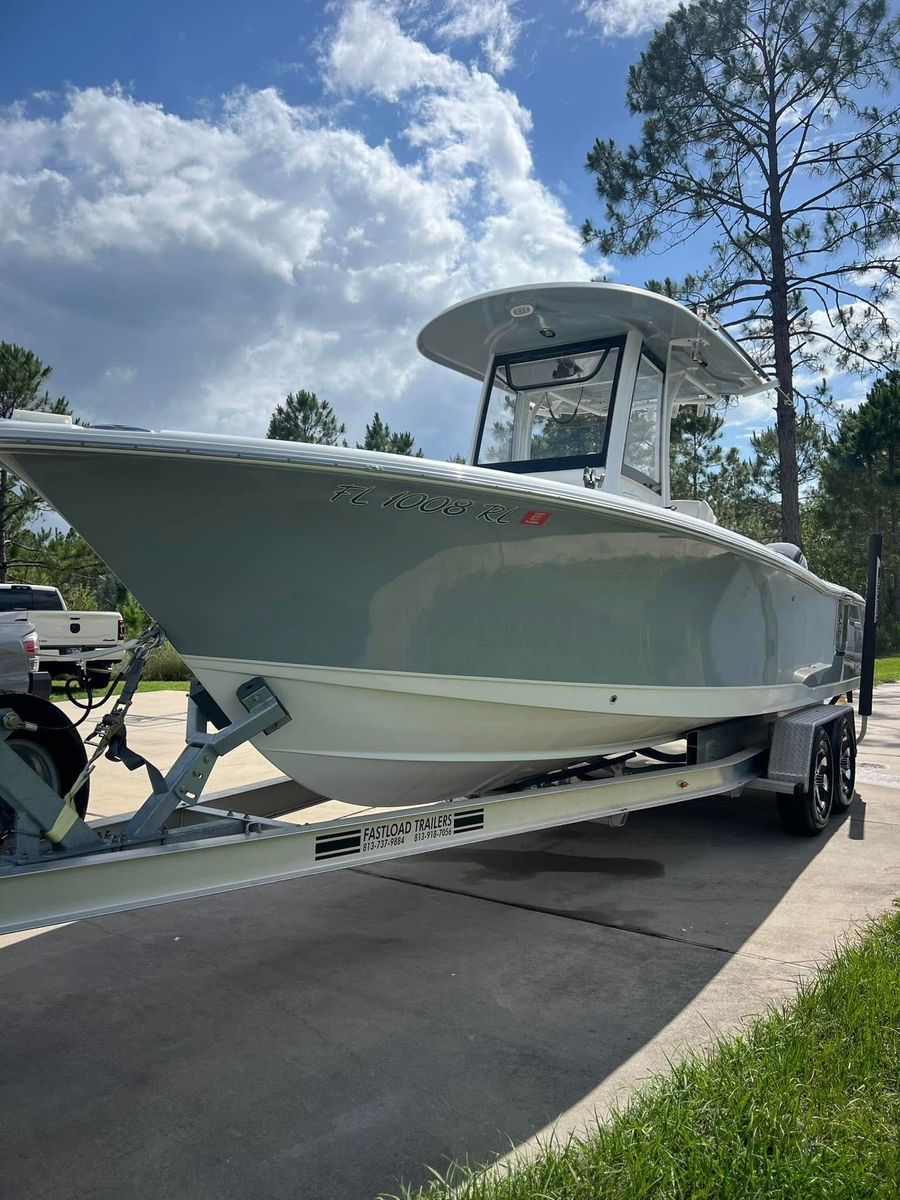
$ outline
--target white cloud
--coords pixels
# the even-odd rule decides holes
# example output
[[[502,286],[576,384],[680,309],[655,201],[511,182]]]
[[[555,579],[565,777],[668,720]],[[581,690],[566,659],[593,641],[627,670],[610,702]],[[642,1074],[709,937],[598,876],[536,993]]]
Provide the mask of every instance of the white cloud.
[[[56,368],[54,383],[87,419],[261,434],[272,407],[289,388],[309,387],[330,399],[356,438],[376,406],[393,425],[412,428],[432,454],[444,454],[467,445],[474,386],[417,358],[414,334],[431,315],[469,294],[510,283],[590,277],[591,269],[562,204],[536,179],[529,145],[530,115],[490,74],[434,51],[402,29],[392,8],[361,0],[344,6],[323,42],[322,66],[336,109],[293,107],[273,89],[238,91],[215,112],[189,119],[116,90],[74,89],[53,116],[16,106],[0,114],[0,317],[4,337],[28,345]],[[357,127],[371,98],[391,103],[402,155],[389,143],[372,144]]]
[[[503,74],[511,68],[514,62],[514,52],[523,24],[518,14],[516,0],[448,0],[444,6],[445,16],[436,26],[436,34],[450,44],[458,40],[479,39],[488,64],[495,75]]]
[[[650,31],[664,23],[669,14],[677,8],[680,0],[580,0],[579,10],[584,16],[588,24],[599,27],[601,33],[608,37],[634,37]]]

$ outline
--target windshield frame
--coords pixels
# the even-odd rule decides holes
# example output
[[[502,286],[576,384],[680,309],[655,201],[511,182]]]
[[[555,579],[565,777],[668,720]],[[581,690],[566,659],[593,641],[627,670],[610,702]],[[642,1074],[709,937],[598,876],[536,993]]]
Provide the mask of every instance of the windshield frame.
[[[626,448],[624,444],[621,471],[622,475],[646,488],[658,495],[662,495],[664,464],[663,459],[668,450],[664,445],[664,435],[666,424],[666,368],[664,363],[644,345],[641,349],[634,386],[636,389],[638,376],[640,372],[640,359],[646,358],[650,364],[660,372],[661,380],[661,395],[657,406],[659,439],[657,449],[657,463],[660,479],[655,481],[638,469],[626,464],[625,459]],[[629,403],[629,419],[634,396],[633,392]]]
[[[480,416],[473,458],[473,464],[485,468],[517,473],[531,473],[605,466],[614,414],[626,339],[626,334],[614,337],[593,339],[586,341],[541,347],[492,357],[489,369],[484,378]],[[603,445],[600,451],[585,455],[573,455],[503,462],[479,462],[494,382],[500,369],[515,363],[555,358],[595,351],[608,351],[614,348],[618,349],[611,386],[610,402],[606,420]],[[536,385],[520,389],[511,389],[516,396],[540,389]],[[603,368],[601,363],[594,374]]]

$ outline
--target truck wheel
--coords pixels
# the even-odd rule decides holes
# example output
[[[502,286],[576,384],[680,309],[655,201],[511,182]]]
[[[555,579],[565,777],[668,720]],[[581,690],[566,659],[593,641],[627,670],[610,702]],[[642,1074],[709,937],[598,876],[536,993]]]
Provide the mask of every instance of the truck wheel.
[[[826,826],[831,812],[834,794],[834,755],[830,730],[821,726],[816,732],[813,744],[809,789],[797,795],[778,795],[778,809],[783,828],[792,835],[810,837],[819,835]]]
[[[56,705],[34,696],[15,693],[0,693],[0,709],[11,708],[23,719],[39,726],[35,732],[18,731],[8,735],[7,742],[17,755],[39,775],[44,782],[60,795],[65,795],[78,777],[87,762],[87,755],[81,737],[71,721]],[[15,822],[11,807],[0,798],[0,835],[9,831]],[[90,781],[86,781],[73,800],[79,816],[84,817],[87,810]]]
[[[834,759],[834,789],[832,815],[839,815],[850,809],[855,793],[855,787],[857,752],[853,713],[851,709],[846,714],[832,724],[832,744]]]

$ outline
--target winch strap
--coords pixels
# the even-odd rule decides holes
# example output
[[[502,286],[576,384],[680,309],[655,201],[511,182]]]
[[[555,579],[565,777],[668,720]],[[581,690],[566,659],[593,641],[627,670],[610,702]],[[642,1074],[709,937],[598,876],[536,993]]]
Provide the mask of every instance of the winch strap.
[[[165,793],[168,789],[165,779],[157,767],[127,745],[124,724],[121,729],[111,737],[105,756],[112,761],[118,761],[123,763],[130,772],[146,767],[153,793]]]
[[[50,829],[44,832],[47,840],[53,844],[58,844],[70,830],[78,818],[75,808],[68,803],[64,803],[56,819]]]

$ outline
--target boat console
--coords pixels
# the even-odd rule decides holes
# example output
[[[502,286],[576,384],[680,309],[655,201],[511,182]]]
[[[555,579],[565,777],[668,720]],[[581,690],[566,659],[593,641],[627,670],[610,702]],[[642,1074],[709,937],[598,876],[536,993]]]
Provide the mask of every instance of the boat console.
[[[739,345],[703,313],[693,312],[665,297],[618,284],[560,284],[500,290],[451,308],[424,327],[418,345],[424,356],[482,380],[482,392],[469,463],[502,471],[533,475],[623,495],[654,505],[669,505],[669,427],[672,415],[684,405],[703,405],[724,395],[758,392],[767,382]],[[698,517],[715,521],[708,504]]]

